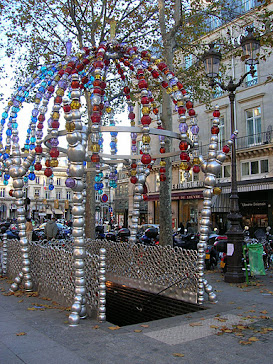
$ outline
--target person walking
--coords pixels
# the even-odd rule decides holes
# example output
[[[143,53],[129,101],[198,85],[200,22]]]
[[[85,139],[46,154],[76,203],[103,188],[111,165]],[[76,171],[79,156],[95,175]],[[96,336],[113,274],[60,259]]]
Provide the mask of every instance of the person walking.
[[[45,233],[47,240],[50,240],[56,238],[58,231],[57,222],[56,224],[56,219],[55,217],[51,217],[53,218],[47,222],[45,228]]]
[[[27,218],[26,227],[26,235],[28,242],[32,241],[33,226],[30,218]]]

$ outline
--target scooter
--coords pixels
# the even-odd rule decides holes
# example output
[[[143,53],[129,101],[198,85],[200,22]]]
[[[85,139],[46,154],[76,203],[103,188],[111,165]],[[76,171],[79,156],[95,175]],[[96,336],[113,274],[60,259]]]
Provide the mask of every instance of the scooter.
[[[219,255],[214,246],[215,245],[208,245],[205,252],[205,265],[207,270],[210,270],[216,268],[218,263],[219,257]]]

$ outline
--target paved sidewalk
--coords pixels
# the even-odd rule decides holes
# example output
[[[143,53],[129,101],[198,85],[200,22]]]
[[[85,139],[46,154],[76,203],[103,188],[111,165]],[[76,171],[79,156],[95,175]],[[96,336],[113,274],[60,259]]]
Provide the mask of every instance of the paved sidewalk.
[[[86,363],[107,364],[174,364],[178,363],[197,364],[246,364],[271,364],[273,360],[273,277],[272,270],[266,276],[251,280],[252,285],[233,285],[223,282],[222,274],[218,271],[208,273],[206,277],[217,293],[219,302],[215,304],[206,303],[206,310],[181,316],[146,323],[128,326],[113,330],[114,325],[108,322],[100,324],[94,320],[89,319],[82,320],[78,327],[68,327],[68,311],[52,302],[36,297],[7,295],[10,285],[5,278],[0,280],[0,364],[7,364],[25,363],[30,364],[82,364]]]

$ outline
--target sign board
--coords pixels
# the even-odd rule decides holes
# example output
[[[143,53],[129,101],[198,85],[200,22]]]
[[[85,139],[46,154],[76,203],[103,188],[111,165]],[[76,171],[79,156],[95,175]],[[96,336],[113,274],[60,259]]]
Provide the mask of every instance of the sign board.
[[[108,197],[107,194],[103,194],[101,198],[101,201],[105,203],[108,201]]]
[[[113,212],[113,208],[111,207],[109,207],[109,212]]]

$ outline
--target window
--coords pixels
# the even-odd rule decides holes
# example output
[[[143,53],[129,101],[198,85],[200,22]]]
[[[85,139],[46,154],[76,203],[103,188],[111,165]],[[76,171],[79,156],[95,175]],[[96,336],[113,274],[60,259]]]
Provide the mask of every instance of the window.
[[[0,191],[0,197],[5,197],[5,188],[1,188]]]
[[[56,180],[57,186],[60,186],[61,184],[61,178],[58,177]]]
[[[52,191],[46,191],[46,192],[45,196],[46,200],[50,200],[51,195],[50,192]]]
[[[38,176],[36,176],[36,184],[40,184],[40,177]]]
[[[250,161],[241,163],[241,173],[243,177],[245,176],[249,176],[254,175],[268,173],[268,160],[258,160],[254,161]]]
[[[262,108],[258,107],[246,111],[246,124],[248,140],[248,145],[253,145],[261,143],[261,109]]]
[[[68,191],[66,193],[67,200],[69,200],[70,202],[71,198],[71,193],[72,192]]]
[[[254,65],[254,68],[256,72],[255,73],[253,77],[251,74],[249,74],[247,75],[246,80],[246,86],[249,87],[257,84],[258,83],[257,66],[258,65]],[[249,72],[250,70],[250,65],[245,65],[246,69],[246,72]]]
[[[231,176],[231,166],[229,165],[225,165],[224,167],[223,165],[223,170],[224,174],[223,172],[224,177],[226,177],[226,178]]]
[[[56,199],[59,199],[60,201],[61,197],[61,190],[57,190],[56,188]]]
[[[193,172],[191,169],[189,172],[189,176],[186,180],[185,175],[186,172],[184,171],[180,171],[180,183],[190,182],[199,181],[199,174],[197,173],[193,173]]]
[[[185,70],[186,69],[187,69],[191,67],[193,63],[193,61],[192,54],[190,54],[184,57]]]
[[[35,198],[40,197],[40,189],[39,188],[35,188],[34,191],[34,197],[37,197]]]

